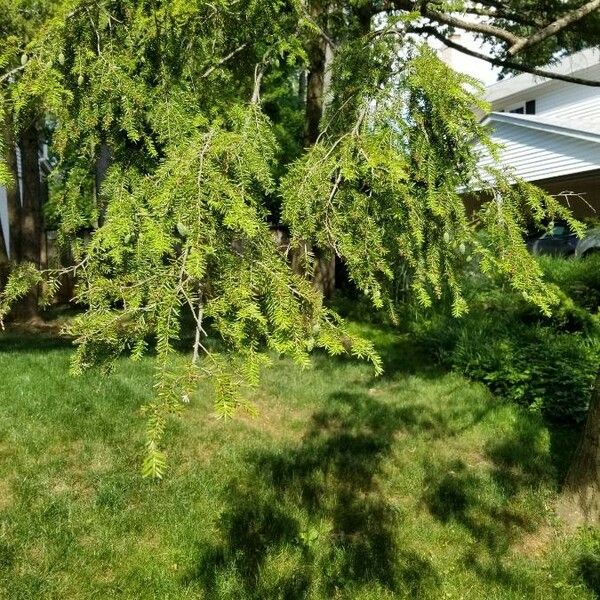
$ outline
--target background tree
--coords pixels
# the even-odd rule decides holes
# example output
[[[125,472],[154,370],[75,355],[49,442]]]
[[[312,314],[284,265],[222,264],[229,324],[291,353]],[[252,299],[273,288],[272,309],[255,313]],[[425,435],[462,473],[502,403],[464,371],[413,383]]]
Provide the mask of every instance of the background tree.
[[[44,104],[33,103],[22,109],[17,117],[8,89],[18,81],[19,74],[25,67],[29,58],[26,51],[26,45],[49,18],[53,3],[45,0],[18,0],[14,2],[0,2],[0,6],[3,16],[0,26],[0,35],[3,41],[0,51],[0,64],[5,72],[0,78],[0,102],[4,133],[3,154],[7,171],[2,181],[7,190],[7,199],[10,258],[17,263],[30,263],[40,268],[42,264],[42,239],[44,228],[42,205],[45,195],[43,190],[42,175],[40,168],[40,150],[42,143],[42,127],[45,116]],[[38,290],[34,287],[17,305],[18,317],[27,320],[38,316]]]
[[[53,3],[53,11],[20,51],[28,58],[2,76],[4,99],[21,125],[32,110],[43,111],[52,126],[50,145],[56,161],[49,212],[60,227],[60,240],[71,245],[79,281],[77,299],[89,308],[71,327],[79,342],[73,370],[111,361],[125,351],[139,357],[153,336],[158,350],[156,400],[149,408],[148,453],[144,473],[160,477],[165,463],[159,443],[169,413],[178,409],[201,377],[213,381],[220,413],[229,414],[243,402],[242,387],[255,382],[271,351],[289,354],[304,364],[313,346],[366,357],[381,368],[371,345],[349,335],[339,317],[322,303],[321,293],[308,283],[328,255],[344,261],[351,279],[375,304],[395,314],[394,281],[400,264],[408,267],[412,291],[424,306],[449,292],[457,317],[467,310],[460,281],[464,263],[476,258],[485,272],[501,273],[514,288],[547,312],[557,299],[521,240],[527,222],[559,217],[572,221],[567,209],[535,187],[508,178],[494,169],[479,174],[472,140],[478,138],[493,153],[486,133],[478,124],[472,108],[483,109],[478,82],[452,72],[420,40],[432,36],[447,40],[456,27],[492,40],[496,52],[487,59],[506,68],[542,73],[537,67],[559,48],[570,50],[598,40],[596,4],[552,2],[539,6],[522,2],[461,4],[375,0],[253,2],[158,0],[65,1]],[[43,275],[52,291],[57,273],[40,273],[28,263],[16,272],[3,293],[3,310]],[[299,255],[307,277],[292,271],[269,226],[281,222],[290,228],[290,246]],[[491,199],[474,220],[467,216],[460,191],[487,193]],[[192,362],[182,365],[173,349],[177,339],[186,335],[185,318],[190,318]],[[223,339],[221,348],[206,347],[205,330],[209,326]],[[98,190],[98,165],[109,152],[111,163]],[[95,228],[89,242],[80,234]],[[7,45],[2,56],[18,54]]]

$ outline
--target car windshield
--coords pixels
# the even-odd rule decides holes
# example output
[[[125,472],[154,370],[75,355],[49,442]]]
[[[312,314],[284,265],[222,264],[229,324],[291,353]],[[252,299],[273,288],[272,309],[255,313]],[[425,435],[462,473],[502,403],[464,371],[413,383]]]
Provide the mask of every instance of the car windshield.
[[[563,225],[554,225],[549,231],[544,234],[543,238],[551,237],[556,238],[561,237],[565,237],[571,234],[571,232],[568,227],[569,226]]]

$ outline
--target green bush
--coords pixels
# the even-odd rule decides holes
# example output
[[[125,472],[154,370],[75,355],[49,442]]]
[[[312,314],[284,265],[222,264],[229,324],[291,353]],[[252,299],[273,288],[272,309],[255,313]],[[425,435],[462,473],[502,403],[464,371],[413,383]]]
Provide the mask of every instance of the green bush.
[[[471,278],[469,293],[471,313],[463,319],[455,319],[443,307],[419,320],[416,329],[418,336],[433,351],[441,362],[475,380],[484,382],[496,395],[539,411],[549,420],[565,422],[579,422],[585,417],[593,383],[600,359],[600,339],[598,335],[597,313],[600,294],[600,261],[595,257],[585,260],[543,259],[542,264],[548,279],[559,287],[562,293],[561,303],[550,317],[544,317],[515,293],[496,282],[488,282],[474,273]]]
[[[566,295],[572,299],[579,306],[593,313],[597,312],[600,305],[600,253],[595,253],[581,259],[567,259],[547,256],[541,257],[539,260],[547,279],[560,287]]]
[[[483,381],[495,393],[509,400],[540,410],[545,417],[551,420],[570,421],[581,421],[585,416],[600,354],[600,347],[593,338],[587,338],[579,333],[558,333],[548,327],[501,323],[490,321],[487,325],[481,324],[475,329],[468,327],[459,332],[455,346],[449,357],[452,367],[475,380]]]

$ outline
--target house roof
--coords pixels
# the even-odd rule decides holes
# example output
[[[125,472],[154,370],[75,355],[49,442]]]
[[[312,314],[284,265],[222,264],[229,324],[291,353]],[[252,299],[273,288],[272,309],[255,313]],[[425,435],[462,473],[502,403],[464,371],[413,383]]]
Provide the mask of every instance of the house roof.
[[[593,142],[600,143],[600,121],[593,121],[577,120],[577,126],[575,126],[574,121],[561,119],[545,118],[535,115],[525,115],[513,113],[491,112],[482,122],[483,125],[494,123],[506,123],[514,126],[546,132]]]
[[[600,78],[600,48],[589,48],[565,57],[554,64],[547,66],[545,70],[554,74],[569,75],[595,79]],[[501,80],[487,87],[486,99],[492,103],[512,96],[531,89],[554,84],[555,80],[526,73],[522,73],[513,77]]]

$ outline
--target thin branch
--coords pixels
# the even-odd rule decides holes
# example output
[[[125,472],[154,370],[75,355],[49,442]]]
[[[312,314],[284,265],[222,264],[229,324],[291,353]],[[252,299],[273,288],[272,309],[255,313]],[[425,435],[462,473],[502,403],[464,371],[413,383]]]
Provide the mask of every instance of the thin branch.
[[[23,70],[26,66],[27,65],[21,65],[19,66],[14,68],[7,72],[3,75],[0,78],[0,83],[10,78],[10,77],[18,72]]]
[[[89,8],[86,8],[86,10],[91,26],[94,31],[96,35],[97,53],[98,56],[102,55],[101,50],[101,39],[99,31],[96,26],[90,13]]]
[[[515,70],[528,73],[545,78],[559,80],[576,84],[594,87],[600,87],[600,81],[595,81],[556,73],[528,66],[512,61],[489,56],[470,49],[451,40],[442,34],[435,28],[435,27],[426,26],[418,28],[413,28],[409,31],[413,33],[424,33],[432,35],[442,42],[447,46],[465,54],[485,61],[496,66]]]
[[[199,358],[199,351],[202,346],[200,339],[201,339],[201,335],[204,330],[202,325],[204,308],[202,288],[202,284],[199,284],[198,295],[198,305],[197,314],[195,317],[196,323],[196,327],[195,338],[192,362],[194,364],[196,364]]]
[[[501,8],[494,6],[489,7],[471,6],[464,9],[467,14],[471,14],[479,16],[504,19],[518,24],[537,27],[544,27],[545,23],[543,21],[527,15],[522,15],[515,13],[507,12]]]
[[[337,256],[341,258],[341,254],[336,243],[335,236],[331,229],[330,220],[330,213],[334,210],[333,201],[340,187],[342,180],[342,171],[338,166],[337,170],[337,174],[334,182],[327,202],[325,214],[325,228],[329,236],[332,247]]]
[[[260,101],[260,94],[261,84],[264,73],[266,67],[264,63],[258,63],[255,68],[254,83],[253,91],[251,99],[251,104],[258,104]]]
[[[543,25],[533,19],[534,24],[542,28],[528,37],[519,36],[503,28],[481,21],[470,21],[430,8],[426,0],[389,0],[384,6],[384,11],[395,10],[402,10],[406,11],[419,10],[423,16],[435,21],[467,31],[491,36],[509,43],[508,54],[513,56],[522,50],[538,43],[557,33],[572,24],[600,8],[600,0],[590,0],[585,4],[571,11],[549,24]],[[494,0],[482,0],[479,4],[496,7],[495,13],[481,8],[476,5],[466,8],[464,12],[483,16],[486,12],[488,16],[502,18],[518,23],[527,24],[528,17],[507,11],[507,5],[500,1]]]
[[[514,46],[525,41],[525,38],[522,38],[506,30],[487,23],[466,21],[458,18],[451,15],[432,10],[424,6],[421,12],[426,17],[444,24],[453,26],[467,31],[489,35],[508,42]],[[592,0],[599,2],[600,0]]]
[[[514,55],[526,48],[538,43],[551,36],[557,33],[571,24],[581,19],[600,7],[600,0],[593,0],[572,11],[530,36],[529,38],[523,39],[513,44],[508,50],[509,55]]]
[[[316,21],[309,13],[309,12],[303,9],[303,17],[313,25],[317,29],[319,34],[324,40],[328,44],[333,48],[337,48],[338,45],[333,39]]]
[[[249,43],[245,42],[239,46],[217,62],[216,64],[208,68],[199,78],[205,78],[207,77],[218,68],[224,64],[244,49]]]
[[[592,212],[597,213],[596,209],[583,197],[587,194],[584,192],[577,192],[566,190],[564,190],[559,193],[552,196],[558,198],[563,198],[570,209],[571,207],[571,198],[578,200],[586,204],[586,205]]]

